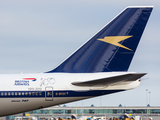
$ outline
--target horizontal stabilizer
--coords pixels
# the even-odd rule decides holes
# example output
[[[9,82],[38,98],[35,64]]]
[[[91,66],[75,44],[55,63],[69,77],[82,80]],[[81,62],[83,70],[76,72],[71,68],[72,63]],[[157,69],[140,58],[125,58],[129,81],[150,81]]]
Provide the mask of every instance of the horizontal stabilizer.
[[[89,87],[96,86],[105,86],[103,85],[107,86],[115,84],[120,82],[131,81],[135,81],[139,79],[147,73],[130,73],[128,74],[122,75],[111,77],[99,79],[86,81],[82,82],[73,82],[72,85],[81,86],[85,86],[83,87],[87,86],[91,86]]]

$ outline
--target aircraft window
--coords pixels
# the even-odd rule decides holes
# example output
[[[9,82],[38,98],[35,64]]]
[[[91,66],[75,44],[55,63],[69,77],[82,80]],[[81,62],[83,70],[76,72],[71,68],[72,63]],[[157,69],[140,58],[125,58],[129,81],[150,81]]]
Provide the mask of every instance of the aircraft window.
[[[3,96],[3,92],[1,92],[1,96]]]
[[[7,92],[5,92],[5,96],[7,96]]]
[[[28,94],[28,92],[25,92],[26,97]]]
[[[14,92],[12,92],[12,97],[14,94]]]
[[[9,97],[11,95],[9,91],[8,93]]]
[[[36,92],[36,95],[38,95],[38,92]]]
[[[31,92],[29,92],[30,97],[31,96]]]
[[[24,92],[22,92],[22,95],[24,95]]]
[[[33,91],[32,93],[33,97],[35,94]]]
[[[42,94],[40,91],[39,93],[40,97]]]
[[[18,95],[21,95],[21,92],[19,92]]]
[[[16,97],[17,96],[17,92],[15,92]]]

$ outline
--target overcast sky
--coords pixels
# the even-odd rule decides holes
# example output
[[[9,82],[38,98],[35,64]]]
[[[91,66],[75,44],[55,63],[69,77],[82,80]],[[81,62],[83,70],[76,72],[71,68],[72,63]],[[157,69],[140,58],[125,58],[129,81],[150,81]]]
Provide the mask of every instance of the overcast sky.
[[[136,6],[153,5],[154,7],[151,15],[141,40],[136,53],[131,63],[129,71],[134,72],[143,72],[148,73],[138,88],[124,92],[112,94],[72,103],[66,105],[70,106],[82,106],[80,105],[89,106],[93,104],[96,106],[118,106],[120,103],[124,106],[146,106],[146,88],[151,92],[150,99],[151,106],[160,106],[160,93],[159,95],[160,87],[160,37],[159,39],[160,32],[160,0],[56,0],[9,0],[5,1],[0,0],[0,74],[22,73],[30,73],[45,72],[54,68],[62,61],[92,36],[127,6]]]

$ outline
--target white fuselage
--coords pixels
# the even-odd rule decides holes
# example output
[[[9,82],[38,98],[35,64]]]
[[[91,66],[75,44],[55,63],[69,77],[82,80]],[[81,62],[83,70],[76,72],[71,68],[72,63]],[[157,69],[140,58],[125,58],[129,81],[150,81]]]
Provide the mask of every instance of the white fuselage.
[[[111,77],[113,76],[126,74],[128,72],[104,72],[102,73],[48,73],[28,74],[24,74],[16,75],[18,74],[8,75],[0,75],[1,84],[0,85],[0,116],[2,116],[19,113],[23,112],[42,108],[57,105],[74,101],[101,95],[109,94],[112,93],[126,90],[135,88],[136,87],[140,84],[140,80],[125,82],[121,82],[121,83],[110,86],[106,86],[105,84],[101,86],[84,87],[72,85],[71,83],[74,82],[79,82],[91,80],[104,78]]]

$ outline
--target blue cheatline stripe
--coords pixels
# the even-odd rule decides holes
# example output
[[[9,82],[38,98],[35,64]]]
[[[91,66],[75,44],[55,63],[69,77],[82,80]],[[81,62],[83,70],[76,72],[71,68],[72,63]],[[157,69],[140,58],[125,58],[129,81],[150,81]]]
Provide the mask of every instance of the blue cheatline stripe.
[[[0,91],[0,98],[36,98],[51,97],[85,97],[89,96],[87,97],[98,96],[108,94],[114,93],[122,91],[125,91],[123,90],[97,90],[83,91],[79,91],[65,90],[63,91]]]

